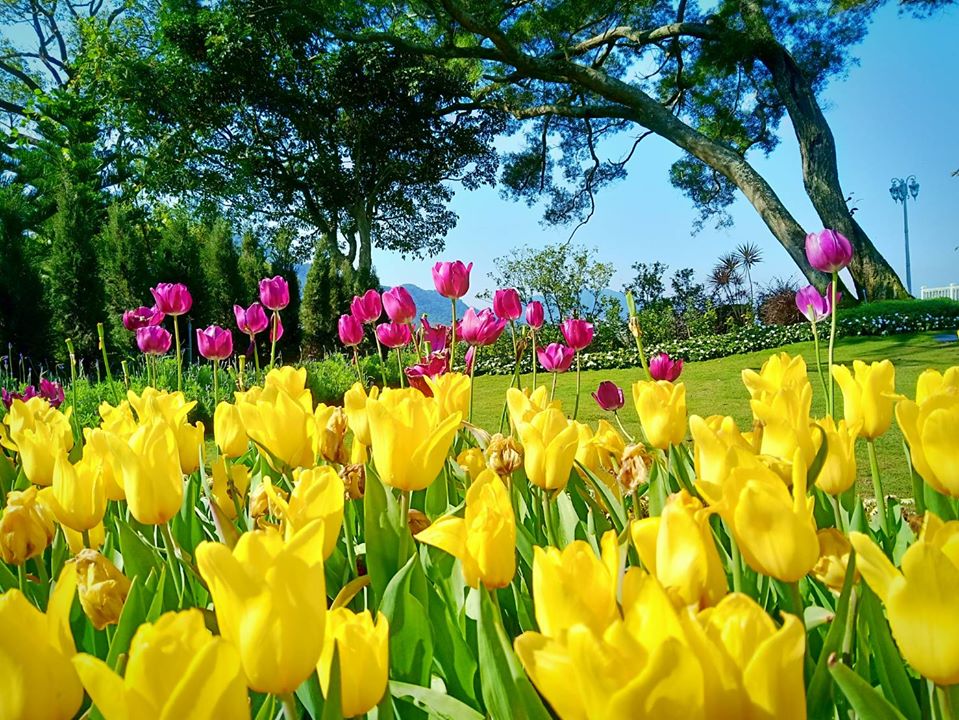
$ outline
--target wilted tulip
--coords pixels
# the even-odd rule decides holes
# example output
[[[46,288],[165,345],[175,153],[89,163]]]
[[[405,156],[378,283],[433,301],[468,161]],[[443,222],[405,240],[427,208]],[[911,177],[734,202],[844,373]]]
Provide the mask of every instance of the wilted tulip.
[[[893,415],[893,406],[896,399],[895,390],[895,368],[889,360],[869,364],[856,360],[853,364],[853,373],[845,366],[833,366],[832,373],[842,392],[845,418],[849,425],[859,425],[859,435],[870,440],[880,437],[890,428]]]
[[[151,307],[141,306],[133,310],[124,311],[122,318],[122,323],[126,329],[132,332],[137,330],[143,327],[159,325],[163,320],[165,316],[156,306]]]
[[[124,720],[128,718],[190,718],[194,720],[216,720],[220,718],[248,719],[250,713],[245,681],[237,649],[229,642],[212,634],[205,626],[202,612],[196,609],[164,613],[154,622],[140,625],[131,641],[124,676],[120,677],[107,663],[91,655],[78,654],[72,662],[95,706],[106,720]]]
[[[644,432],[651,445],[662,450],[667,450],[670,445],[679,445],[686,435],[686,389],[683,383],[674,384],[667,381],[638,381],[632,387],[633,400]]]
[[[234,305],[234,313],[238,329],[245,334],[252,337],[267,329],[269,321],[262,305],[257,302],[253,302],[246,310],[239,305]]]
[[[375,330],[377,338],[385,346],[391,349],[401,348],[406,346],[412,341],[412,335],[409,325],[399,323],[394,321],[389,323],[382,323],[376,326]]]
[[[532,300],[527,305],[525,315],[526,324],[535,329],[541,328],[544,322],[544,311],[542,303],[536,300]]]
[[[612,381],[603,381],[599,385],[596,391],[592,392],[592,396],[602,410],[614,412],[624,407],[625,401],[623,390]]]
[[[54,408],[59,408],[65,400],[65,395],[63,386],[56,382],[50,381],[45,378],[41,378],[39,382],[39,393],[40,397],[46,400]]]
[[[436,291],[441,295],[452,300],[460,299],[468,293],[470,281],[470,273],[473,266],[472,261],[467,265],[460,261],[438,262],[432,267],[432,274]]]
[[[351,314],[362,324],[370,324],[378,320],[382,312],[382,305],[380,294],[374,289],[369,289],[361,296],[354,296],[351,305]]]
[[[39,501],[37,487],[31,486],[23,491],[12,491],[7,494],[5,506],[0,515],[0,560],[11,565],[23,565],[28,559],[38,556],[49,546],[56,534],[56,523],[53,513],[49,507]]]
[[[487,346],[495,343],[506,327],[508,321],[501,319],[497,319],[489,309],[485,309],[477,313],[475,309],[471,308],[466,311],[460,324],[457,336],[464,341],[473,346]]]
[[[81,606],[95,628],[101,630],[108,625],[117,624],[131,586],[130,580],[99,552],[93,549],[83,549],[76,556],[76,566],[78,593]]]
[[[393,323],[400,324],[410,323],[416,314],[416,306],[411,295],[405,287],[401,286],[396,286],[382,293],[381,300],[387,315]]]
[[[514,438],[497,433],[493,435],[484,453],[487,466],[502,477],[507,477],[523,465],[524,453],[522,446]]]
[[[337,406],[329,406],[319,403],[314,411],[315,428],[313,438],[314,453],[328,462],[342,465],[348,463],[349,456],[345,443],[345,439],[348,429],[348,419],[344,410]]]
[[[666,353],[658,353],[651,358],[649,362],[649,373],[653,380],[660,381],[675,382],[681,374],[683,367],[683,360],[680,359],[674,360]]]
[[[807,234],[805,242],[806,257],[812,267],[823,272],[830,273],[838,272],[848,265],[853,255],[853,248],[848,239],[840,233],[830,229],[825,229],[817,233]]]
[[[517,290],[513,288],[495,290],[493,301],[493,310],[496,316],[503,319],[514,321],[521,317],[523,311],[521,301]]]
[[[363,339],[363,327],[357,318],[352,315],[346,314],[340,316],[337,327],[340,341],[344,346],[351,347],[359,345]]]
[[[465,519],[453,516],[446,516],[435,521],[430,527],[416,535],[416,539],[423,543],[437,547],[462,561],[464,579],[469,586],[477,588],[481,582],[489,590],[507,587],[515,574],[516,562],[516,525],[508,490],[496,473],[488,469],[480,473],[471,484],[466,496]]]
[[[204,329],[197,329],[196,333],[198,352],[205,358],[212,361],[218,361],[223,360],[231,356],[233,352],[233,341],[231,332],[219,326],[212,325]]]
[[[807,286],[796,292],[796,304],[799,311],[809,322],[816,323],[828,317],[831,313],[831,304],[832,284],[830,282],[825,295],[820,294],[817,288],[812,285]],[[837,303],[841,294],[837,292]]]
[[[191,309],[193,300],[191,295],[186,286],[180,283],[160,283],[150,290],[154,298],[156,309],[161,313],[175,317],[185,314]]]
[[[336,648],[340,671],[340,692],[342,716],[348,718],[362,716],[377,706],[386,692],[389,672],[389,625],[382,613],[378,613],[375,624],[369,610],[354,614],[349,608],[338,608],[328,613],[324,645],[317,669],[323,694],[328,698],[334,652]]]
[[[562,334],[568,346],[577,352],[584,349],[592,342],[594,334],[594,328],[593,324],[582,319],[576,318],[571,318],[561,322],[560,329]]]
[[[544,348],[539,348],[537,352],[537,356],[542,367],[549,372],[560,373],[568,371],[575,356],[575,352],[571,347],[558,343],[552,343]]]
[[[138,347],[143,354],[152,355],[163,355],[169,351],[172,343],[172,336],[170,332],[159,326],[149,326],[140,328],[136,332],[136,339]]]
[[[310,523],[287,541],[274,529],[246,532],[240,538],[232,552],[223,544],[203,541],[196,549],[196,558],[200,573],[209,586],[221,636],[239,650],[241,663],[249,687],[258,692],[277,694],[291,693],[315,671],[323,646],[325,620],[327,615],[325,581],[323,565],[324,523],[318,520]]]
[[[259,281],[259,291],[260,301],[264,307],[274,312],[278,312],[288,306],[290,301],[290,292],[288,282],[281,276],[277,275],[272,278],[264,278]]]

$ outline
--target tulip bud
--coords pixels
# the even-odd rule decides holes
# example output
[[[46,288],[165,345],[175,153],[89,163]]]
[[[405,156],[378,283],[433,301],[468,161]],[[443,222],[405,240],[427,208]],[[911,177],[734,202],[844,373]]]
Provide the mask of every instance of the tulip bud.
[[[437,262],[432,269],[432,274],[436,291],[444,297],[451,299],[459,299],[466,295],[469,289],[470,281],[470,273],[473,266],[472,261],[467,265],[458,260],[453,262]]]
[[[361,464],[349,464],[344,466],[340,473],[342,479],[344,484],[347,497],[352,500],[360,499],[364,496],[366,479],[365,465]]]
[[[354,296],[351,306],[351,313],[361,324],[369,324],[375,322],[380,316],[382,312],[382,305],[380,295],[375,289],[369,289],[361,296]]]
[[[259,284],[260,302],[268,309],[276,312],[285,308],[290,303],[290,298],[289,285],[285,279],[278,275],[272,278],[265,278],[260,280]]]
[[[261,483],[250,493],[249,500],[249,508],[250,516],[255,519],[259,519],[269,514],[275,517],[279,514],[271,501],[267,490],[266,483]],[[284,500],[288,498],[288,493],[281,488],[273,487],[271,491]]]
[[[116,566],[96,550],[84,549],[76,556],[78,591],[81,607],[96,629],[101,630],[108,625],[117,624],[131,586],[130,580],[119,571]]]
[[[526,309],[525,318],[527,325],[528,325],[535,330],[541,328],[544,322],[544,310],[541,302],[534,300],[529,302]]]
[[[52,541],[56,533],[56,523],[52,512],[49,508],[38,501],[38,489],[32,486],[24,491],[13,491],[7,494],[6,505],[0,517],[0,559],[11,565],[22,565],[27,559],[40,555]]]
[[[643,445],[638,443],[627,446],[624,450],[617,479],[625,494],[629,494],[648,481],[651,468],[654,461],[653,454]]]
[[[191,295],[186,286],[180,283],[159,283],[151,291],[155,300],[155,305],[159,312],[173,316],[183,315],[191,309],[193,300]]]
[[[505,477],[510,475],[523,464],[524,454],[522,446],[512,437],[505,437],[497,432],[491,439],[485,450],[486,465],[500,476]]]
[[[823,272],[832,273],[843,269],[848,265],[853,255],[853,248],[848,239],[840,233],[831,229],[825,229],[817,233],[811,233],[806,236],[805,247],[807,259],[812,267]]]
[[[204,329],[197,329],[196,334],[198,351],[205,359],[216,361],[223,360],[233,355],[233,341],[231,331],[216,325],[211,325]]]
[[[234,305],[234,314],[238,329],[246,335],[254,336],[267,328],[270,323],[262,306],[259,302],[254,302],[246,309],[238,305]]]
[[[222,455],[232,458],[239,457],[247,451],[248,445],[248,440],[246,432],[243,426],[240,411],[236,405],[223,401],[218,404],[214,413],[214,436],[216,444]]]
[[[416,305],[410,293],[403,286],[397,286],[383,292],[381,298],[383,306],[388,316],[393,323],[400,324],[408,323],[415,317],[416,311]]]
[[[594,334],[594,328],[593,324],[582,319],[578,318],[571,318],[561,322],[560,329],[567,345],[577,352],[584,349],[592,342]]]
[[[411,533],[413,536],[431,526],[431,522],[427,516],[421,511],[414,509],[410,509],[408,516],[408,526]]]
[[[495,343],[507,326],[508,321],[504,319],[498,319],[488,308],[477,313],[474,308],[470,308],[465,313],[458,329],[457,336],[465,342],[472,346],[487,346]]]
[[[338,333],[340,341],[344,346],[351,347],[359,345],[363,339],[363,325],[355,316],[348,314],[342,314],[338,321]]]
[[[408,325],[395,322],[381,323],[375,327],[376,336],[383,345],[391,349],[402,348],[409,344],[412,338],[412,334]]]
[[[552,343],[544,348],[537,349],[537,355],[540,365],[548,372],[560,373],[568,371],[575,356],[575,350],[560,343]]]
[[[518,293],[514,288],[498,289],[494,294],[493,303],[493,309],[496,316],[502,319],[515,320],[521,316],[522,312],[522,304]]]
[[[628,327],[630,332],[636,340],[641,339],[642,335],[642,331],[640,321],[638,316],[633,315],[629,317],[628,323]]]

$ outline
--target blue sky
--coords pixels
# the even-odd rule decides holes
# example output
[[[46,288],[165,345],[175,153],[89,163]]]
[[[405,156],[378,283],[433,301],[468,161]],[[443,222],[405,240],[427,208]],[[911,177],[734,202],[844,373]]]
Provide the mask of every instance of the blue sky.
[[[833,81],[821,99],[837,142],[841,179],[846,194],[853,193],[859,210],[856,217],[884,255],[904,277],[902,207],[891,200],[888,191],[891,178],[915,174],[921,185],[918,202],[909,206],[913,289],[959,282],[959,177],[951,177],[959,167],[959,54],[954,50],[959,31],[959,8],[952,8],[923,21],[899,15],[891,2],[875,18],[867,37],[854,54],[861,61],[844,79]],[[577,241],[598,249],[599,258],[618,267],[611,286],[617,290],[631,277],[630,266],[635,261],[662,261],[672,268],[691,267],[705,277],[719,255],[748,240],[762,247],[765,259],[753,276],[761,283],[776,277],[799,277],[796,267],[747,202],[740,197],[732,209],[734,227],[720,230],[708,226],[695,236],[691,232],[696,213],[688,200],[668,183],[668,165],[681,155],[669,142],[653,136],[645,139],[629,167],[629,178],[599,194],[596,217],[577,234]],[[520,245],[542,246],[566,240],[571,229],[541,226],[541,209],[502,199],[496,189],[486,188],[471,193],[459,188],[453,205],[460,222],[448,237],[446,250],[438,259],[461,259],[475,262],[471,294],[492,287],[493,259]],[[809,230],[819,229],[819,221],[803,190],[798,148],[788,119],[781,126],[782,143],[768,159],[752,154],[751,161],[770,183],[802,225]],[[383,284],[409,283],[431,288],[432,260],[411,260],[378,250],[373,259]]]

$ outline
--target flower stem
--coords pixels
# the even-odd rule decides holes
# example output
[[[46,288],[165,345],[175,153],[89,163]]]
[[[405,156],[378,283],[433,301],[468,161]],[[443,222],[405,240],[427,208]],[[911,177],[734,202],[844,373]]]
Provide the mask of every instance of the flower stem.
[[[635,442],[634,438],[625,428],[618,414],[618,411],[613,410],[613,414],[620,429],[620,430],[629,442],[631,443]]]
[[[406,557],[405,552],[407,540],[410,536],[409,525],[409,514],[411,494],[409,490],[401,490],[400,495],[400,507],[399,505],[402,533],[400,551],[400,557],[405,561]]]
[[[343,525],[347,559],[351,572],[351,578],[358,576],[354,544],[353,513],[353,505],[352,501],[347,501],[344,514],[344,520]]]
[[[880,518],[880,526],[884,535],[888,538],[889,534],[886,500],[884,495],[875,447],[874,440],[870,438],[866,440],[875,497]]]
[[[387,388],[387,381],[385,371],[385,363],[382,346],[374,328],[373,334],[377,347],[377,357],[379,361],[381,376],[382,388]]]
[[[817,323],[815,321],[811,323],[811,327],[814,340],[814,349],[816,360],[817,372],[823,389],[825,401],[830,404],[829,391],[822,368],[820,345]],[[831,414],[833,410],[827,406],[827,412]]]
[[[945,686],[936,685],[936,696],[938,701],[941,720],[954,720],[955,717],[952,705],[952,701],[950,693],[950,688]]]
[[[536,390],[537,357],[536,334],[535,329],[531,329],[532,353],[532,390]]]
[[[468,420],[472,425],[473,415],[473,400],[474,394],[475,370],[477,363],[478,349],[478,345],[474,347],[474,351],[473,362],[470,368],[470,387],[469,406],[468,410],[469,416]]]
[[[400,384],[401,388],[405,387],[405,382],[402,361],[400,348],[396,347],[395,350],[396,355],[398,364],[398,369]]]
[[[82,438],[82,431],[80,427],[77,409],[77,382],[76,359],[75,351],[72,338],[67,338],[65,342],[67,347],[70,361],[71,381],[72,411],[72,417],[75,430],[75,438],[78,443]]]
[[[271,347],[270,363],[269,368],[271,371],[274,367],[275,363],[275,356],[279,318],[278,312],[274,310],[272,318]]]
[[[847,662],[851,655],[851,651],[856,621],[856,616],[858,604],[858,596],[855,584],[850,590],[846,616],[846,622],[841,649],[841,656],[843,662]]]
[[[213,406],[215,411],[218,404],[218,369],[219,361],[215,360],[211,360],[213,376],[213,395],[214,401]]]
[[[554,398],[557,384],[558,373],[554,372],[551,374],[553,375],[550,396],[550,402],[552,402]]]
[[[836,286],[838,278],[838,274],[835,270],[832,274],[831,295],[831,302],[830,306],[831,314],[831,326],[828,353],[828,371],[829,373],[828,414],[835,416],[835,383],[832,375],[832,371],[834,360],[834,347],[837,325],[836,290]]]
[[[178,316],[174,314],[174,330],[176,349],[177,373],[177,387],[178,391],[182,391],[182,355],[178,320]]]
[[[456,342],[456,299],[451,299],[451,333],[452,331],[450,350],[450,370],[454,372],[455,368]]]
[[[572,418],[575,421],[577,417],[579,405],[581,388],[581,369],[580,352],[576,351],[576,393]]]
[[[830,495],[829,496],[834,513],[836,525],[836,529],[844,532],[845,530],[841,512],[841,508],[839,498],[838,496]]]
[[[260,364],[257,346],[256,345],[255,334],[250,334],[251,341],[251,345],[253,353],[255,371],[258,377],[260,372]]]
[[[737,542],[730,532],[731,561],[732,565],[733,587],[734,592],[742,592],[742,564],[740,551]]]
[[[365,386],[365,380],[360,364],[358,354],[358,350],[357,346],[353,346],[354,362],[357,373],[358,378],[360,383]]]
[[[554,547],[558,547],[552,525],[551,518],[550,498],[547,490],[541,488],[541,501],[543,513],[543,521],[548,544]]]
[[[292,693],[285,693],[275,696],[281,703],[285,720],[299,720],[299,716],[297,712],[295,699]]]
[[[97,329],[99,345],[101,350],[108,383],[110,386],[116,405],[120,405],[120,398],[114,382],[110,366],[106,347],[104,326],[101,322],[97,324]]]

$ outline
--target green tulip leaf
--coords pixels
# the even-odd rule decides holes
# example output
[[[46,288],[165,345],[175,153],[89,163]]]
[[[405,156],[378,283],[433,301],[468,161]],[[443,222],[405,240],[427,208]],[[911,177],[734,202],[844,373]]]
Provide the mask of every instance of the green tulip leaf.
[[[872,720],[907,720],[905,716],[879,692],[845,664],[838,662],[834,658],[829,663],[829,672],[853,708],[860,717]]]
[[[418,708],[429,713],[430,717],[439,720],[483,720],[484,716],[466,704],[447,694],[433,689],[392,680],[389,685],[390,692],[394,698],[406,701]]]
[[[147,601],[144,590],[144,578],[140,576],[133,579],[110,644],[106,662],[113,670],[118,670],[120,655],[128,652],[133,637],[140,625],[145,622],[148,610]]]
[[[919,706],[902,658],[892,638],[888,623],[884,616],[880,602],[870,588],[863,584],[861,588],[860,615],[868,630],[871,646],[873,650],[876,670],[884,694],[903,714],[909,720],[920,720],[921,714]]]
[[[364,498],[364,521],[366,554],[365,559],[375,597],[381,602],[387,587],[397,572],[407,561],[413,548],[413,542],[410,537],[408,528],[401,527],[398,504],[389,489],[384,486],[376,472],[368,468]]]
[[[334,648],[330,671],[327,696],[324,699],[324,705],[322,715],[313,715],[320,720],[343,720],[341,692],[341,670],[339,648],[338,643]]]
[[[433,654],[432,632],[428,608],[429,604],[426,579],[419,561],[419,555],[413,555],[387,585],[379,608],[389,621],[389,648],[391,676],[399,680],[421,685],[428,684],[432,668]]]

